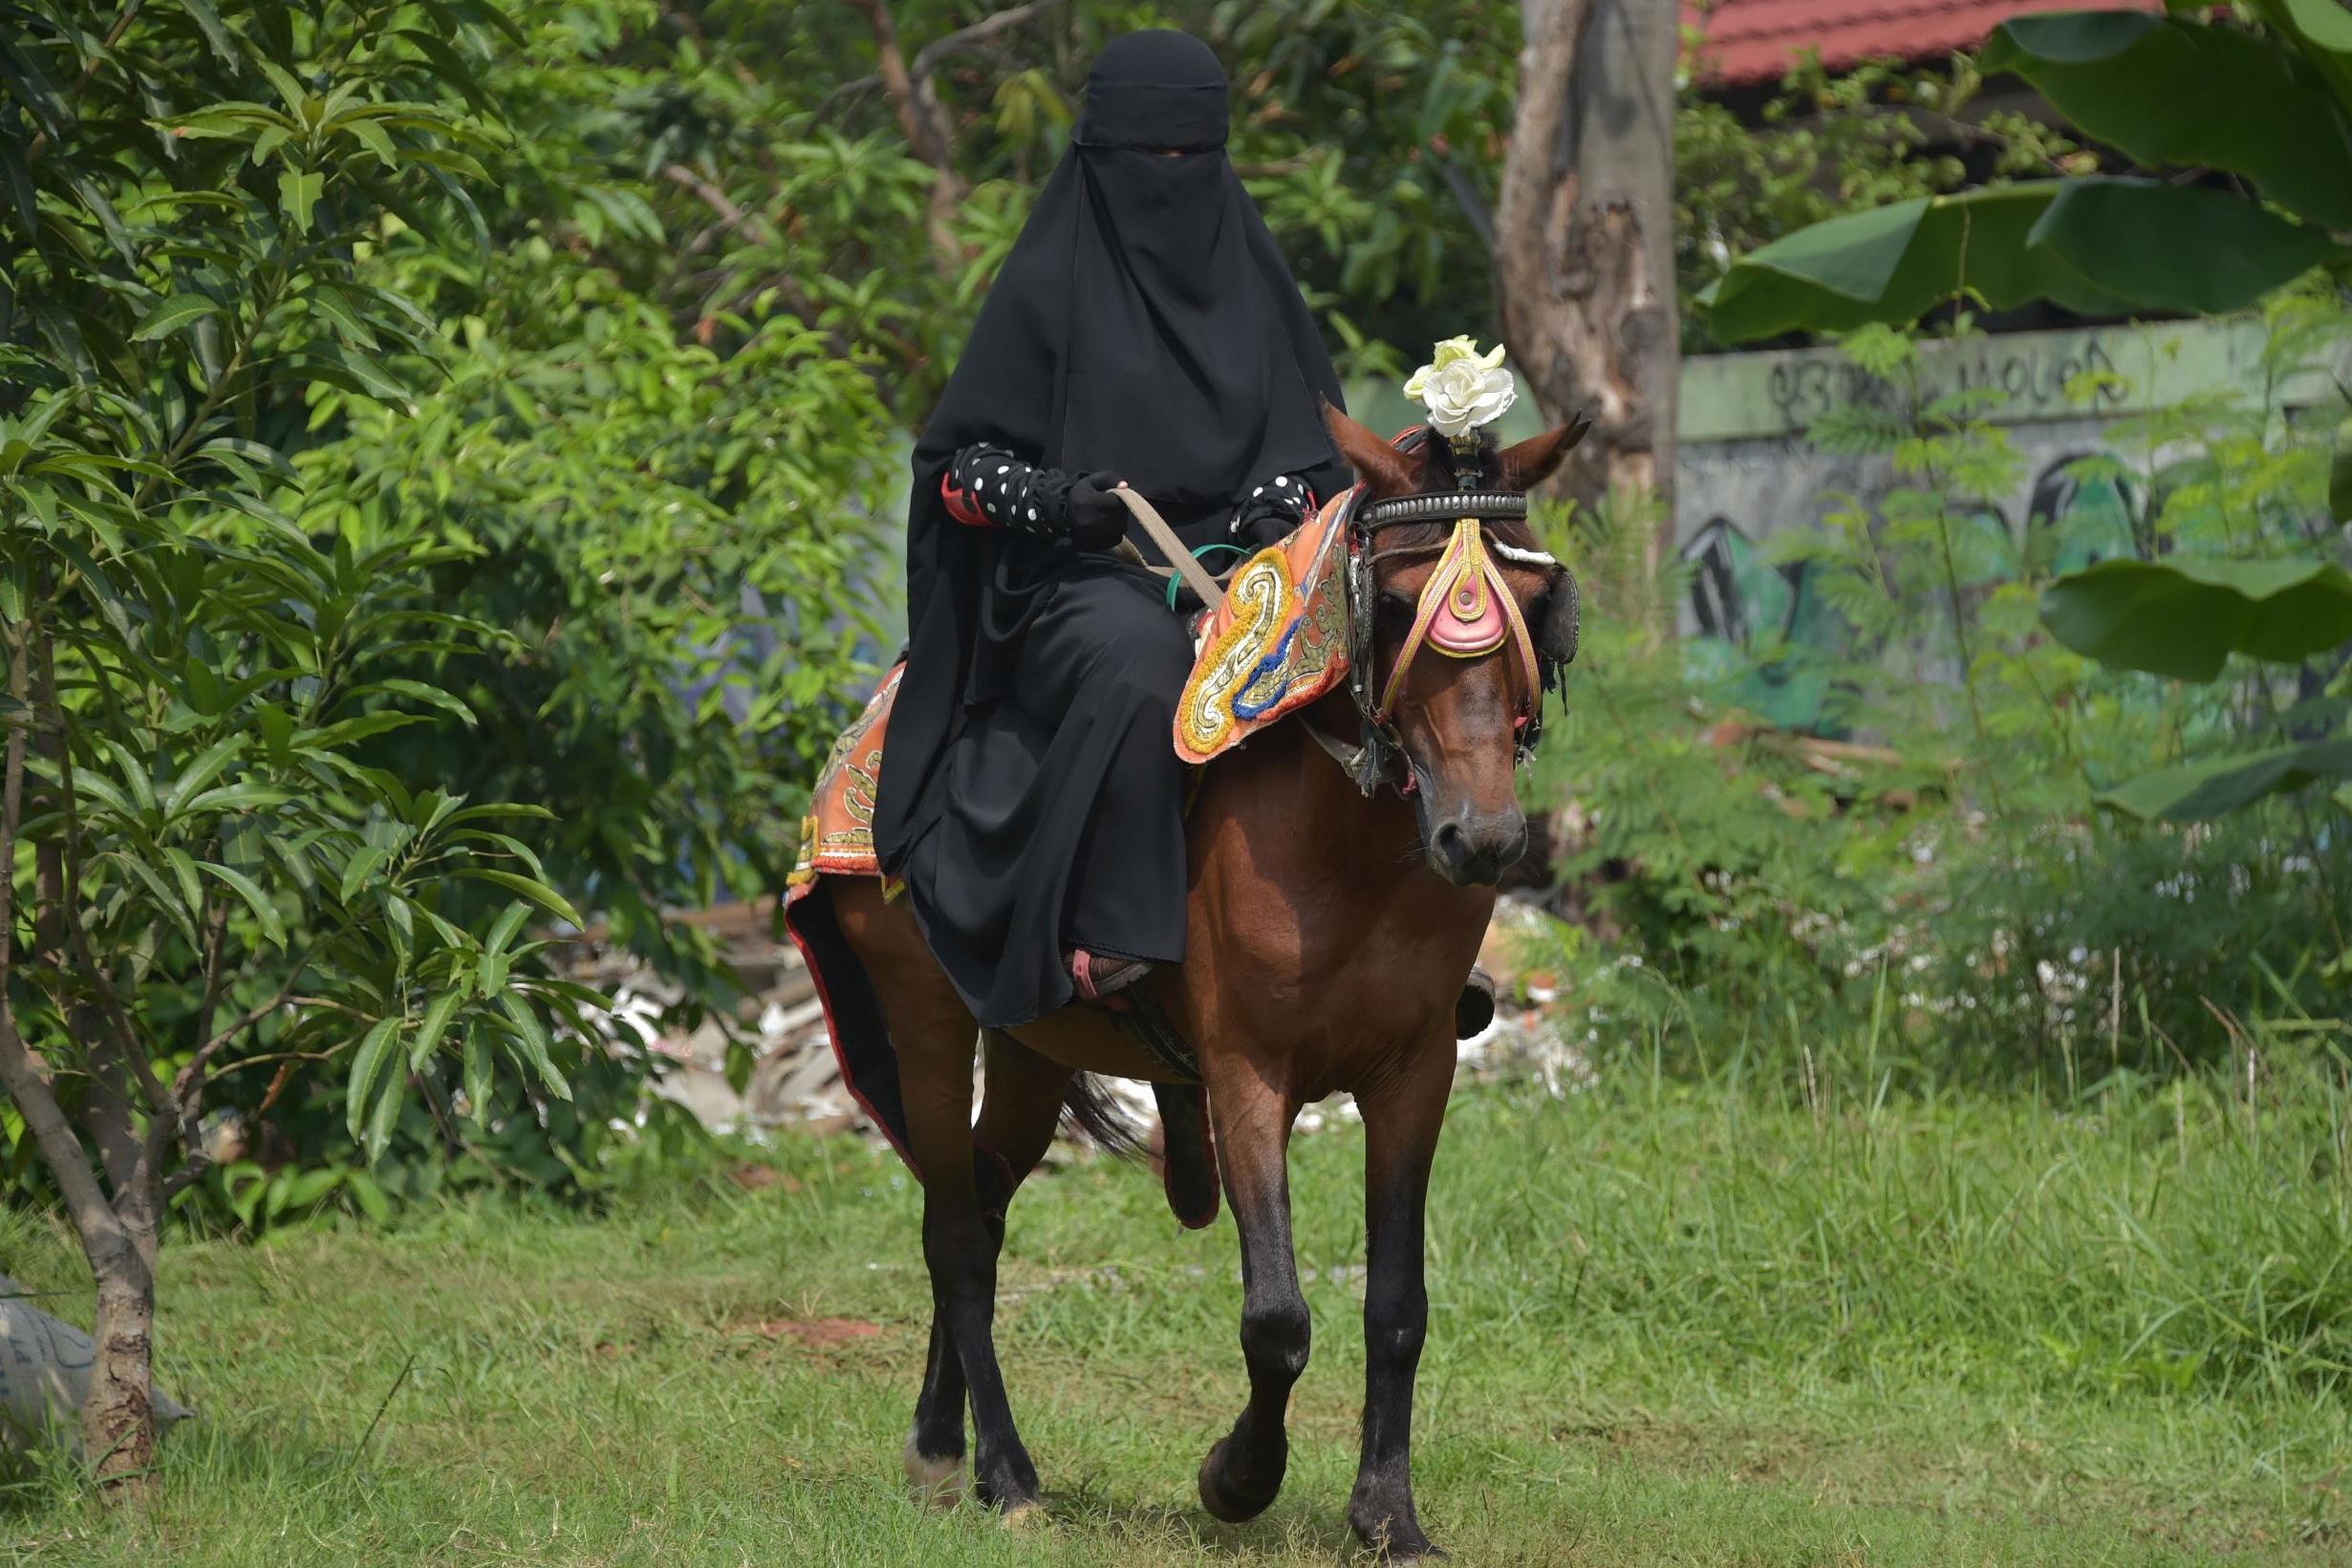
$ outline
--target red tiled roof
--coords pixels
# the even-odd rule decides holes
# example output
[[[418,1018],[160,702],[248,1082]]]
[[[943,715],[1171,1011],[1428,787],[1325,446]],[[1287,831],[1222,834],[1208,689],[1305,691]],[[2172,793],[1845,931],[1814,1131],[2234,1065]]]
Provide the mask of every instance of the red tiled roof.
[[[1801,51],[1812,48],[1832,70],[1846,68],[1871,57],[1890,56],[1925,62],[1977,44],[2000,22],[2020,14],[2065,10],[2162,10],[2162,0],[1715,0],[1702,20],[1693,0],[1683,0],[1684,21],[1701,28],[1700,75],[1702,81],[1733,85],[1779,82]]]

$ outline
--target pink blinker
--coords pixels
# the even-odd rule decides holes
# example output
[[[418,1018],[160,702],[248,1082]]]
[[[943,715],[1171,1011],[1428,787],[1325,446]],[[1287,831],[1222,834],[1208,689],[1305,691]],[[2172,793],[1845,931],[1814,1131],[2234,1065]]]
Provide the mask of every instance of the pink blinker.
[[[1503,610],[1477,562],[1463,562],[1448,591],[1445,603],[1432,622],[1428,638],[1441,653],[1457,657],[1478,656],[1500,645],[1507,632]]]

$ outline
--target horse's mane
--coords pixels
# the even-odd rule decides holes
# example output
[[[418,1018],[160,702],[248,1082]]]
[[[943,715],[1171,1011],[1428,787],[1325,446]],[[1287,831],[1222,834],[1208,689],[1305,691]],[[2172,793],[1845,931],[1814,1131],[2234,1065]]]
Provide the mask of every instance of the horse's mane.
[[[1422,455],[1422,482],[1411,496],[1439,496],[1464,489],[1491,491],[1501,488],[1500,464],[1495,440],[1489,432],[1479,431],[1480,442],[1475,458],[1478,472],[1465,477],[1459,474],[1455,454],[1446,443],[1428,440],[1426,428],[1417,427],[1398,439],[1400,448]],[[1448,517],[1431,521],[1390,524],[1380,527],[1380,549],[1419,550],[1442,547],[1453,532],[1454,521]],[[1541,550],[1542,543],[1526,520],[1489,519],[1481,526],[1498,542],[1516,548]]]

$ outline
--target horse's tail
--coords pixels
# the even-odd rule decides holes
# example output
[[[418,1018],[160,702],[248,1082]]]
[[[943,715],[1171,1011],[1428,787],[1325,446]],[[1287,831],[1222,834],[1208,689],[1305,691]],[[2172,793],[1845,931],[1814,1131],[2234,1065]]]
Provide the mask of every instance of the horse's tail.
[[[1122,1158],[1143,1159],[1148,1153],[1144,1131],[1128,1117],[1098,1077],[1086,1073],[1074,1073],[1063,1096],[1063,1118],[1065,1126],[1107,1151]]]
[[[874,983],[845,937],[835,917],[830,890],[823,880],[793,891],[785,903],[785,924],[799,949],[825,1013],[830,1040],[844,1086],[918,1178],[920,1171],[910,1150],[909,1128],[896,1057]]]

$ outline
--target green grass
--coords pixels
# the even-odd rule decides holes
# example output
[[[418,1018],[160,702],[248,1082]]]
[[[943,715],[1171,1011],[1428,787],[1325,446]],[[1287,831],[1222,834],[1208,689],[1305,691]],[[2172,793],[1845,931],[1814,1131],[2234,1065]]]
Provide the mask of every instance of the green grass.
[[[1457,1095],[1432,1209],[1432,1326],[1416,1419],[1416,1470],[1424,1522],[1465,1563],[1975,1564],[2352,1560],[2345,1391],[2352,1356],[2352,1196],[2342,1094],[2319,1071],[2262,1079],[2253,1111],[2222,1085],[2135,1091],[2069,1115],[2023,1100],[1823,1094],[1818,1108],[1746,1085],[1670,1085],[1627,1069],[1564,1103],[1500,1090]],[[916,1251],[917,1196],[895,1163],[850,1141],[789,1140],[771,1156],[789,1180],[748,1190],[723,1176],[641,1182],[600,1216],[534,1213],[506,1201],[442,1209],[385,1231],[299,1229],[262,1245],[187,1242],[167,1255],[160,1343],[165,1382],[205,1413],[168,1444],[157,1500],[128,1516],[88,1503],[69,1474],[34,1474],[0,1497],[0,1542],[40,1564],[525,1563],[716,1564],[1329,1562],[1343,1559],[1361,1370],[1358,1135],[1336,1129],[1296,1146],[1297,1235],[1317,1342],[1295,1404],[1291,1481],[1267,1518],[1226,1528],[1198,1510],[1191,1476],[1242,1397],[1233,1233],[1179,1234],[1144,1173],[1098,1161],[1043,1174],[1014,1208],[998,1335],[1019,1412],[1049,1493],[1047,1524],[1013,1534],[975,1508],[927,1514],[899,1494],[896,1459],[924,1346],[927,1296]],[[71,1286],[75,1259],[54,1230],[0,1215],[8,1266],[32,1285]]]

